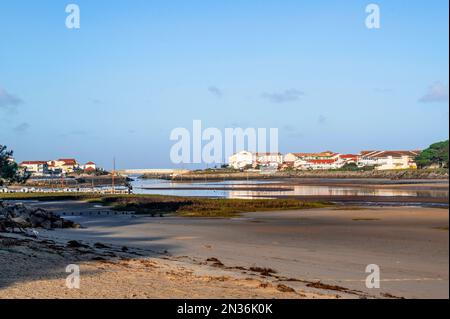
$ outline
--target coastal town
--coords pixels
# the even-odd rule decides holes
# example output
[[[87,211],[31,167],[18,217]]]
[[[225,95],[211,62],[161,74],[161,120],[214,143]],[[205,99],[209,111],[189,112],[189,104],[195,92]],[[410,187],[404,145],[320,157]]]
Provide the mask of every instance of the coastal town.
[[[70,158],[61,158],[61,159],[46,161],[24,161],[19,164],[19,167],[26,172],[35,177],[43,177],[60,176],[64,174],[67,174],[76,172],[90,174],[102,171],[100,170],[94,162],[90,161],[84,164],[79,164],[76,159]]]
[[[344,154],[331,151],[326,151],[314,153],[263,153],[244,151],[233,154],[228,161],[227,167],[238,170],[250,170],[271,168],[276,171],[293,170],[333,170],[347,168],[385,170],[393,170],[416,169],[417,165],[414,159],[422,152],[418,150],[383,150],[379,151],[362,151],[358,154]],[[81,175],[85,174],[90,175],[94,174],[99,175],[108,173],[91,161],[81,165],[75,158],[63,158],[49,161],[36,160],[22,161],[18,165],[21,169],[32,177],[58,177],[69,174],[74,174]]]
[[[232,155],[229,160],[229,165],[235,169],[270,167],[279,170],[295,169],[296,170],[327,170],[340,169],[347,166],[352,166],[360,168],[370,168],[378,170],[412,169],[416,169],[417,165],[414,159],[422,152],[418,150],[408,151],[396,151],[384,150],[382,151],[362,151],[358,154],[342,154],[331,151],[327,151],[316,153],[289,153],[284,155],[280,153],[255,153],[244,151]]]

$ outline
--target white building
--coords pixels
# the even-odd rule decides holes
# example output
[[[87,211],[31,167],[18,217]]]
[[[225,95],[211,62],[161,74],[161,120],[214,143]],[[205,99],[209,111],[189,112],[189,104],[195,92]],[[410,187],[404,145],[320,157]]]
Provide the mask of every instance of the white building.
[[[411,168],[415,169],[417,166],[415,162],[415,157],[419,155],[421,151],[362,151],[358,157],[357,165],[361,167],[366,166],[374,166],[378,170],[410,169]]]
[[[230,156],[229,161],[230,166],[236,169],[242,169],[250,166],[254,168],[259,166],[264,167],[271,167],[276,168],[283,163],[283,155],[280,153],[254,153],[247,151],[242,151],[237,153]]]
[[[235,169],[242,169],[248,166],[252,166],[254,162],[254,157],[255,157],[253,153],[246,151],[241,151],[229,157],[229,165]]]
[[[283,162],[283,155],[280,153],[258,153],[254,154],[254,161],[253,165],[254,167],[259,166],[267,166],[274,167],[278,168]]]
[[[75,171],[75,170],[79,168],[79,165],[75,159],[60,159],[56,160],[48,161],[47,163],[50,170],[56,172],[71,173]]]
[[[291,168],[301,170],[319,170],[334,169],[339,168],[346,164],[348,160],[349,155],[343,155],[330,151],[325,151],[318,153],[289,153],[284,156],[284,166],[287,168]],[[354,155],[354,158],[356,162],[356,155]]]
[[[27,173],[29,173],[34,176],[42,176],[48,174],[48,165],[46,161],[24,161],[18,165],[23,168],[24,168]]]
[[[337,159],[339,155],[341,154],[330,151],[323,151],[325,152],[315,153],[289,153],[284,156],[284,162],[288,163],[292,163],[299,159],[306,160],[324,160]]]
[[[96,171],[97,167],[95,163],[91,161],[89,162],[88,162],[83,166],[83,170],[86,171]]]
[[[340,154],[338,160],[344,164],[356,164],[358,160],[358,155],[350,154]]]
[[[298,170],[305,170],[312,169],[312,163],[308,161],[301,159],[297,159],[293,162],[285,162],[289,165],[287,166]]]
[[[341,167],[345,164],[343,162],[337,159],[322,159],[318,160],[309,160],[308,163],[310,164],[309,168],[313,170],[325,170],[336,169]]]

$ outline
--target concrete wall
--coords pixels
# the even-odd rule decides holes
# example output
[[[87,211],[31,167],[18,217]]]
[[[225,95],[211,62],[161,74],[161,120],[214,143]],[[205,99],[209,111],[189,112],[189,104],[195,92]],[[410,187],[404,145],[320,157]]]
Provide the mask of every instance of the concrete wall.
[[[118,173],[126,175],[135,174],[153,174],[157,175],[166,174],[176,174],[176,175],[188,173],[189,171],[190,170],[172,169],[126,169],[122,170],[119,170]]]

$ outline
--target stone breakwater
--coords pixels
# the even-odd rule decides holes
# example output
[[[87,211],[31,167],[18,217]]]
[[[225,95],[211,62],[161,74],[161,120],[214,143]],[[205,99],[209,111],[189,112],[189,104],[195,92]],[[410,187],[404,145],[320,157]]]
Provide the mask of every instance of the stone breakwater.
[[[188,173],[175,176],[159,177],[165,179],[170,179],[176,181],[188,181],[223,180],[276,179],[303,178],[321,178],[360,179],[374,178],[396,180],[429,179],[429,180],[442,179],[449,179],[448,169],[425,169],[423,170],[390,170],[384,171],[380,170],[364,171],[319,171],[279,171],[270,174],[252,171],[244,172],[233,172],[216,170],[216,171],[195,171]],[[154,176],[144,174],[142,178],[152,179]]]
[[[13,232],[17,230],[21,232],[26,232],[26,229],[33,228],[42,228],[46,229],[61,228],[78,228],[79,225],[69,220],[63,219],[51,212],[40,208],[29,208],[20,203],[6,203],[0,201],[0,232]]]

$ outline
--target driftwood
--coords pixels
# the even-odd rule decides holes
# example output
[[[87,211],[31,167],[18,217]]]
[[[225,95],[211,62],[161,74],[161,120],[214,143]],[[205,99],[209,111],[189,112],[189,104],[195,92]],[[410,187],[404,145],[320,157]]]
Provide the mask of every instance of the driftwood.
[[[34,228],[42,228],[46,229],[59,228],[76,228],[80,226],[70,220],[66,220],[49,211],[39,208],[36,209],[27,207],[20,203],[10,204],[0,201],[0,232],[14,232],[17,230],[25,234],[27,229]]]

